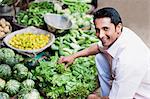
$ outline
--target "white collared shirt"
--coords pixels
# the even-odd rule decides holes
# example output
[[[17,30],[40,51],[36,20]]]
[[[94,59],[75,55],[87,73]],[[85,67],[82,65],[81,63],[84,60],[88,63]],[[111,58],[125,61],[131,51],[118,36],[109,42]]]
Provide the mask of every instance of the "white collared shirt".
[[[143,42],[134,32],[129,29],[125,27],[124,26],[122,34],[120,36],[116,41],[107,51],[113,58],[112,61],[112,71],[114,76],[115,74],[115,80],[113,80],[112,86],[109,97],[111,99],[134,99],[132,98],[141,99],[150,99],[150,51],[149,49]]]

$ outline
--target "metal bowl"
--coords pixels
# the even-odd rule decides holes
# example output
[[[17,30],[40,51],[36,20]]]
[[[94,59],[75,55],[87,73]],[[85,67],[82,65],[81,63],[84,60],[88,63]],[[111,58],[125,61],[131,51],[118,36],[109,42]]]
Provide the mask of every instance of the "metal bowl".
[[[61,31],[66,30],[67,30],[71,28],[72,24],[71,20],[69,20],[69,18],[65,16],[56,14],[48,13],[44,15],[44,20],[46,23],[49,31],[51,32],[55,32],[56,33],[58,31],[63,30]]]

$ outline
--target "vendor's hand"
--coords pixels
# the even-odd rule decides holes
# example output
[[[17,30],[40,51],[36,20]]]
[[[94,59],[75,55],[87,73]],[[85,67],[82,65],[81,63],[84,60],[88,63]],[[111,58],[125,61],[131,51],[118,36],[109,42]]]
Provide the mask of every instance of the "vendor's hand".
[[[73,63],[75,58],[72,56],[61,56],[59,59],[58,63],[65,63],[65,69],[71,64]]]

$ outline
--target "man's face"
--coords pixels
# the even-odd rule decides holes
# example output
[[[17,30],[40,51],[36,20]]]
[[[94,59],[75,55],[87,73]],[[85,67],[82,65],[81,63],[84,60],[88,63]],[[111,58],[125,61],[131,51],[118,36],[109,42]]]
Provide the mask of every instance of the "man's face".
[[[111,19],[107,17],[103,17],[105,18],[97,18],[95,21],[96,36],[100,39],[105,49],[106,48],[107,49],[108,48],[116,41],[119,36],[120,36],[121,32],[122,25],[120,24],[118,24],[115,28],[115,26],[112,22],[111,24]]]

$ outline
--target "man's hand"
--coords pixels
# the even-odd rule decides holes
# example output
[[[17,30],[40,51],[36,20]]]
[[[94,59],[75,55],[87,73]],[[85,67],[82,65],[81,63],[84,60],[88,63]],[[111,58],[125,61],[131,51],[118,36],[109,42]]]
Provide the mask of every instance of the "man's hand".
[[[59,63],[65,63],[65,69],[71,64],[73,63],[75,58],[72,56],[74,55],[70,56],[61,56],[58,62]]]

